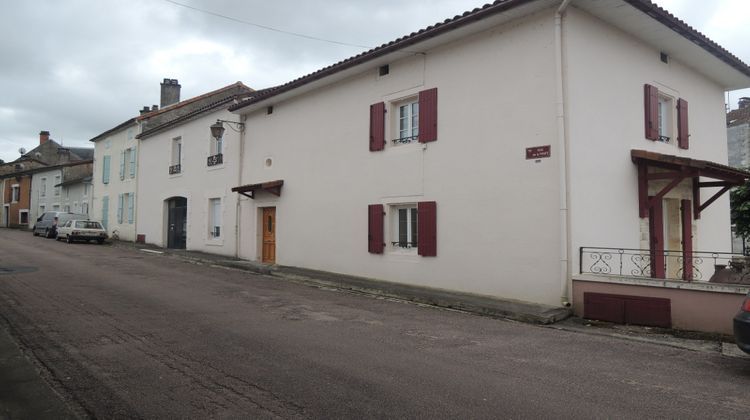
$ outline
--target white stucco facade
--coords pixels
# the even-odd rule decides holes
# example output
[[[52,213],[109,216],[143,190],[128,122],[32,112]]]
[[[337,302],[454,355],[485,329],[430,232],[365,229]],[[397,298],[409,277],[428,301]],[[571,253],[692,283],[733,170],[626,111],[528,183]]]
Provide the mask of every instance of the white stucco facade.
[[[555,113],[553,12],[543,11],[521,20],[389,64],[389,75],[379,76],[377,66],[343,81],[275,105],[271,115],[264,109],[247,116],[243,184],[284,180],[281,197],[259,192],[255,200],[241,199],[241,257],[260,260],[258,221],[263,207],[276,206],[276,263],[432,287],[555,304],[560,300],[557,273],[559,248],[557,163],[556,159],[526,160],[525,148],[553,144],[556,137]],[[392,246],[395,204],[435,201],[437,209],[437,257],[425,257]],[[394,145],[396,105],[428,88],[438,88],[438,138],[436,142]],[[368,253],[368,204],[385,204],[386,251],[381,255]],[[368,149],[369,106],[384,100],[387,106],[386,144],[384,151],[372,152]]]
[[[136,223],[136,210],[138,198],[137,189],[137,180],[139,175],[138,148],[138,141],[135,137],[140,131],[139,124],[134,121],[95,140],[94,165],[92,181],[93,185],[93,193],[89,207],[89,214],[92,220],[101,221],[110,235],[116,230],[120,240],[129,241],[135,241]],[[132,200],[133,212],[129,218],[128,201]],[[106,169],[105,160],[110,160]],[[120,197],[122,197],[122,208],[120,208]]]
[[[580,247],[607,247],[648,249],[648,219],[638,217],[638,171],[629,154],[633,148],[727,164],[727,149],[725,119],[724,86],[674,58],[662,63],[659,50],[577,8],[572,8],[567,11],[564,29],[564,46],[568,131],[570,150],[570,216],[573,271],[578,270],[578,251]],[[653,85],[673,98],[683,98],[689,102],[689,146],[687,150],[679,148],[674,135],[669,143],[647,140],[644,134],[644,84]],[[693,250],[731,252],[729,198],[727,193],[707,208],[693,224]],[[692,181],[688,178],[666,195],[665,199],[692,199]],[[650,187],[651,196],[666,185],[665,181]],[[704,201],[718,189],[705,189],[701,192]],[[676,118],[673,114],[670,124],[676,125]]]
[[[280,196],[257,190],[254,199],[240,198],[240,257],[261,261],[263,245],[263,208],[275,207],[275,263],[430,287],[557,305],[569,298],[570,276],[577,272],[579,247],[648,248],[648,221],[639,216],[637,167],[631,159],[631,150],[639,149],[727,164],[723,98],[727,69],[706,73],[711,67],[702,62],[698,68],[674,58],[663,63],[659,48],[576,7],[570,5],[562,22],[561,50],[556,49],[555,8],[539,10],[464,37],[455,37],[426,49],[387,61],[377,60],[324,80],[235,111],[246,120],[241,185],[284,180]],[[654,85],[669,96],[690,101],[690,148],[684,151],[672,143],[650,141],[644,137],[644,84]],[[437,203],[437,255],[429,258],[393,245],[399,208],[426,200]],[[432,88],[438,88],[438,141],[423,143],[396,144],[399,105]],[[692,226],[694,250],[730,251],[728,198],[724,196],[705,210]],[[368,206],[372,203],[385,205],[385,250],[382,254],[368,253]],[[370,105],[385,102],[387,143],[383,151],[368,150]],[[664,199],[693,199],[691,184],[687,180]],[[551,145],[551,157],[526,160],[526,148]],[[681,56],[701,55],[700,47],[679,44]],[[562,55],[561,73],[556,71],[556,52]],[[561,278],[560,267],[567,264],[568,278]],[[382,64],[390,65],[386,76],[378,73]],[[710,188],[702,190],[704,199],[714,193]],[[625,18],[640,22],[636,12]],[[579,2],[596,9],[596,2]],[[558,79],[563,92],[556,94]]]
[[[34,222],[44,211],[64,211],[62,188],[53,186],[62,182],[62,168],[49,169],[51,170],[37,172],[32,176],[31,197],[31,202],[29,212],[30,228]]]
[[[140,140],[139,198],[137,208],[138,234],[145,235],[145,242],[164,247],[168,246],[169,217],[168,200],[180,197],[187,200],[186,240],[185,249],[234,256],[236,252],[236,209],[237,197],[230,189],[239,182],[240,135],[225,124],[222,148],[223,163],[208,166],[208,157],[217,155],[209,128],[217,119],[239,121],[237,116],[222,109],[204,113],[200,116]],[[219,200],[219,214],[213,214],[216,208],[210,208],[211,200]],[[179,173],[170,174],[170,166],[180,165]],[[218,223],[219,230],[215,230],[213,222]],[[179,160],[176,143],[180,144]]]

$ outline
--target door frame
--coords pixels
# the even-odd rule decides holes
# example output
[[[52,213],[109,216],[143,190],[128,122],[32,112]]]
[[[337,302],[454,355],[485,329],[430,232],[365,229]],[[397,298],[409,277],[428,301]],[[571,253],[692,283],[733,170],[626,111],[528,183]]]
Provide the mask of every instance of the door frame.
[[[188,198],[183,196],[173,196],[164,200],[165,216],[165,223],[163,229],[165,240],[164,247],[171,249],[186,249],[187,241],[187,231],[188,205]],[[184,220],[185,230],[184,228],[185,242],[184,247],[178,248],[172,248],[174,244],[172,240],[172,235],[170,231],[171,219],[173,209],[178,208],[177,203],[176,202],[174,208],[169,205],[174,201],[176,201],[180,199],[184,200],[184,214],[185,212]]]

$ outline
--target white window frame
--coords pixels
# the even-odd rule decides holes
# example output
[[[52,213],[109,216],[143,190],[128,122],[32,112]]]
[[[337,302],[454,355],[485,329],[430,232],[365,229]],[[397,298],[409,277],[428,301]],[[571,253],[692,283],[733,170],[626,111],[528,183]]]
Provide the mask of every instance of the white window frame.
[[[14,184],[12,185],[11,186],[11,203],[16,203],[20,201],[20,185],[18,184]]]
[[[417,239],[418,231],[417,202],[412,203],[408,203],[390,204],[389,209],[390,239],[388,243],[389,247],[392,252],[408,254],[417,254],[418,246]],[[407,247],[401,246],[401,230],[400,217],[402,210],[406,210],[406,237]],[[412,229],[414,223],[413,218],[416,218],[416,229]],[[412,246],[415,242],[417,246]]]
[[[392,142],[395,145],[399,145],[417,142],[419,133],[419,102],[418,97],[411,97],[393,103],[393,113],[394,117],[393,124],[393,134],[394,138]]]
[[[658,107],[658,117],[657,121],[658,129],[658,140],[667,143],[676,144],[675,127],[675,120],[676,116],[675,107],[675,102],[674,98],[659,91],[657,109]]]
[[[19,211],[18,215],[19,215],[18,219],[19,225],[28,225],[29,223],[29,210],[27,209],[19,209]],[[26,213],[26,223],[23,223],[22,220],[22,214]]]
[[[171,157],[170,160],[172,166],[177,165],[183,166],[181,164],[183,158],[182,141],[182,137],[176,137],[172,139]]]
[[[60,195],[60,191],[61,187],[59,186],[55,186],[54,189],[54,196],[59,197]],[[61,177],[60,175],[56,175],[54,178],[55,180],[55,184],[53,185],[57,185],[61,183]]]

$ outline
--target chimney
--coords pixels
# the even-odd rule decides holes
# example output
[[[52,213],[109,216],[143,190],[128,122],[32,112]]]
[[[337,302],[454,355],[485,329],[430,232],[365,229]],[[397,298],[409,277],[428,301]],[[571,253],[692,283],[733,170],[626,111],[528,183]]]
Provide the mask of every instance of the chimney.
[[[739,109],[741,109],[750,108],[750,97],[741,97],[739,100]]]
[[[151,111],[149,107],[147,106],[145,106],[139,111],[140,115],[143,115],[150,112]]]
[[[49,131],[41,131],[39,134],[40,138],[40,142],[39,144],[41,145],[45,143],[49,140],[50,135]]]
[[[161,84],[161,90],[160,107],[163,108],[172,104],[176,103],[180,101],[180,92],[181,86],[179,84],[177,79],[169,79],[165,78]]]
[[[156,111],[160,108],[158,106],[154,104],[153,106],[152,104],[151,111],[154,112],[152,111]]]

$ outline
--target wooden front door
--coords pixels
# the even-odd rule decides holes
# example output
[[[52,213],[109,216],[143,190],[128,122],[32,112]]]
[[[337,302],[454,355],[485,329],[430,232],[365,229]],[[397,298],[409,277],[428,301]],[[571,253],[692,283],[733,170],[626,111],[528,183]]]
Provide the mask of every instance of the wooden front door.
[[[276,211],[275,207],[269,207],[267,208],[263,208],[262,219],[263,232],[262,243],[262,263],[275,263],[275,249]]]

